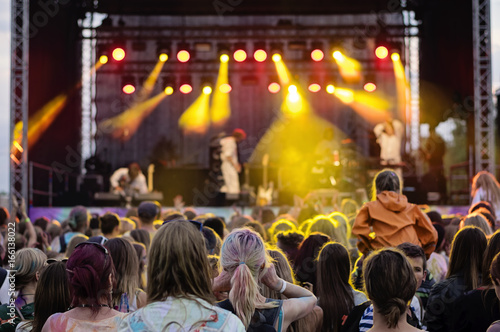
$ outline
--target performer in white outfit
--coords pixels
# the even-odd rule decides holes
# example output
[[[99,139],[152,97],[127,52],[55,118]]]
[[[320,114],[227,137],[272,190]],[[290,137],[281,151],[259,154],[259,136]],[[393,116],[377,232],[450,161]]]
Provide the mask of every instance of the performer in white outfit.
[[[231,135],[220,140],[221,150],[221,167],[224,183],[220,190],[222,192],[228,194],[240,194],[240,189],[239,178],[238,174],[241,170],[241,165],[239,164],[237,150],[237,144],[246,138],[246,133],[241,129],[235,129]]]
[[[143,194],[148,193],[147,181],[145,176],[142,172],[139,165],[136,163],[131,163],[128,168],[120,168],[115,171],[111,177],[110,180],[112,191],[114,193],[129,196],[136,194]]]
[[[401,154],[401,144],[404,130],[402,122],[398,120],[389,119],[388,121],[375,125],[374,132],[377,138],[377,142],[380,146],[381,150],[380,155],[381,165],[396,165],[402,163]],[[400,167],[395,168],[402,178],[402,171]]]

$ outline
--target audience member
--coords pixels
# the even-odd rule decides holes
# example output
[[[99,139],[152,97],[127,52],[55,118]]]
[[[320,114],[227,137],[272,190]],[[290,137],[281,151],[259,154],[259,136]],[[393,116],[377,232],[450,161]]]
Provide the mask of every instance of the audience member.
[[[156,231],[153,225],[155,220],[160,219],[161,215],[161,207],[155,202],[149,201],[141,202],[138,208],[138,216],[140,220],[141,224],[141,229],[147,230],[152,237]]]
[[[219,217],[215,217],[213,218],[208,218],[203,222],[204,226],[212,228],[219,236],[222,240],[226,236],[225,232],[226,230],[226,226],[223,220]]]
[[[206,329],[213,331],[244,331],[244,327],[239,319],[232,314],[214,306],[215,299],[211,291],[210,270],[203,237],[200,232],[189,223],[181,221],[171,221],[160,227],[153,240],[150,251],[148,266],[148,305],[126,316],[120,325],[118,331],[150,331],[181,330],[185,331]]]
[[[247,329],[251,327],[265,331],[273,328],[278,331],[285,331],[292,322],[306,316],[314,309],[317,299],[312,293],[303,288],[287,282],[277,277],[275,267],[271,264],[261,237],[250,229],[236,229],[227,236],[223,245],[220,261],[223,270],[214,283],[214,291],[229,291],[229,299],[218,304],[222,308],[228,309],[239,317]],[[258,280],[273,290],[277,290],[288,298],[287,300],[279,300],[267,299],[258,292]]]
[[[491,276],[495,291],[497,298],[500,299],[500,253],[495,256],[495,257],[492,262],[490,269]],[[488,329],[487,332],[499,332],[500,330],[500,320],[496,320],[498,321],[493,322]]]
[[[53,314],[67,311],[71,303],[71,297],[66,269],[66,261],[47,260],[48,265],[42,270],[34,296],[34,317],[33,321],[20,323],[15,331],[25,331],[40,332],[48,318]]]
[[[322,331],[328,331],[339,332],[343,317],[349,314],[353,307],[367,301],[366,295],[353,289],[349,282],[351,270],[351,266],[349,253],[346,247],[342,244],[334,242],[329,242],[322,247],[318,257],[317,289],[319,295],[318,305],[322,308],[324,313],[323,318]]]
[[[101,229],[103,236],[109,239],[115,238],[119,236],[120,234],[120,230],[121,224],[120,219],[117,214],[108,212],[102,216],[100,217]]]
[[[23,248],[15,253],[15,266],[14,264],[15,276],[15,291],[17,291],[17,296],[15,299],[13,311],[10,308],[11,303],[7,303],[0,306],[0,321],[1,319],[0,331],[15,331],[17,325],[23,320],[33,320],[34,306],[34,298],[41,272],[46,262],[47,258],[45,254],[38,249],[32,248]],[[9,284],[13,281],[9,279]]]
[[[298,255],[299,246],[304,239],[304,235],[300,232],[296,231],[288,231],[286,232],[278,232],[276,235],[277,243],[277,247],[283,251],[286,255],[289,262],[293,265],[296,259],[297,253]]]
[[[408,203],[407,197],[401,194],[401,181],[398,175],[392,169],[385,169],[377,173],[373,181],[373,201],[364,204],[357,216],[352,231],[352,233],[358,237],[358,248],[363,254],[367,254],[369,251],[385,247],[393,247],[405,242],[409,242],[421,246],[424,250],[428,258],[435,248],[437,240],[437,234],[429,219],[416,205]],[[375,237],[369,236],[373,231],[376,235]]]
[[[108,250],[113,260],[116,273],[116,282],[112,294],[113,308],[121,312],[132,312],[144,306],[147,301],[146,293],[139,288],[139,278],[137,271],[139,264],[136,251],[130,242],[121,238],[114,238],[106,242],[105,246]]]
[[[490,274],[490,269],[493,259],[500,251],[500,231],[497,231],[489,240],[484,256],[482,266],[482,281],[480,287],[467,293],[456,301],[454,305],[454,312],[451,324],[453,331],[460,332],[465,332],[486,331],[489,325],[495,321],[500,319],[500,306],[499,301],[495,293],[495,285]]]
[[[136,229],[132,231],[131,230],[130,234],[133,239],[137,242],[144,244],[144,245],[146,249],[146,253],[149,253],[150,244],[151,242],[151,238],[149,234],[146,230],[142,229]]]
[[[466,226],[457,233],[452,244],[448,273],[445,280],[438,283],[432,288],[428,301],[424,318],[425,323],[429,330],[434,332],[447,331],[451,331],[452,316],[455,312],[453,309],[453,303],[465,293],[477,288],[481,281],[481,264],[483,260],[483,255],[487,245],[486,236],[482,230],[473,226]]]
[[[319,252],[323,245],[332,240],[327,235],[320,233],[311,233],[301,244],[293,266],[296,275],[297,281],[304,285],[314,285],[317,280],[317,264],[316,257],[318,257]],[[317,294],[317,290],[314,286],[312,290]]]
[[[495,213],[494,213],[497,218],[500,216],[500,185],[494,176],[494,175],[486,171],[479,171],[474,177],[472,181],[471,197],[472,199],[471,206],[481,201],[485,201],[491,204]]]
[[[122,320],[125,314],[112,309],[112,291],[116,282],[115,275],[116,275],[112,259],[107,249],[99,244],[91,242],[83,242],[76,247],[73,253],[68,260],[66,266],[72,297],[71,305],[68,311],[54,314],[48,318],[42,330],[43,332],[58,331],[116,331],[118,325]]]
[[[387,248],[372,252],[364,262],[363,271],[366,291],[370,300],[372,301],[374,309],[373,316],[373,327],[369,330],[373,332],[384,331],[422,331],[408,324],[406,317],[406,313],[408,309],[408,304],[414,295],[417,287],[417,283],[413,269],[410,263],[403,253],[398,250]]]

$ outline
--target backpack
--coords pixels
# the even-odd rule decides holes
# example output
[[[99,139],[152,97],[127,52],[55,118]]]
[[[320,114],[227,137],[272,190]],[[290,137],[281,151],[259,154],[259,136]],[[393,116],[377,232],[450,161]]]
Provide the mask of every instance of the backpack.
[[[362,317],[366,309],[367,308],[371,305],[371,301],[367,301],[363,303],[354,307],[351,311],[348,316],[342,323],[340,330],[340,332],[359,332],[359,324]]]
[[[274,325],[276,319],[279,319],[279,315],[281,310],[282,304],[281,300],[266,299],[266,302],[272,302],[274,301],[279,302],[279,306],[275,308],[266,309],[262,310],[256,309],[253,316],[249,326],[246,331],[249,332],[276,332]],[[234,308],[228,299],[224,301],[216,303],[221,308],[227,310],[235,314]]]

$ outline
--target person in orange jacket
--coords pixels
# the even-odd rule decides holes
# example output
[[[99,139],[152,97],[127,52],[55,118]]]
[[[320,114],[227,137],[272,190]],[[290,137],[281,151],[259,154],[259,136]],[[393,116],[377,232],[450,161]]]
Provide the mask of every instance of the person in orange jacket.
[[[424,250],[428,259],[435,248],[438,236],[436,231],[428,217],[414,204],[409,203],[406,196],[401,194],[401,181],[396,172],[390,169],[384,169],[375,176],[373,183],[374,198],[372,202],[365,203],[359,212],[356,218],[351,232],[358,237],[358,249],[364,254],[377,249],[387,247],[395,247],[400,244],[406,242],[421,246]]]

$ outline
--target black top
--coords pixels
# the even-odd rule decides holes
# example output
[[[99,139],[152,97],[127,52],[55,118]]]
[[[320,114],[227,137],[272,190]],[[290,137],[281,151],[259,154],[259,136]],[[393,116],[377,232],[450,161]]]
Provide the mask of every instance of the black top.
[[[468,331],[479,332],[486,331],[493,322],[500,319],[500,304],[494,289],[478,288],[467,293],[456,301],[452,316],[452,331],[463,332]]]
[[[276,322],[279,318],[279,314],[281,310],[283,302],[282,300],[266,299],[266,303],[273,302],[277,302],[278,306],[274,308],[266,309],[256,309],[253,316],[250,324],[246,331],[263,331],[261,332],[270,331],[277,331],[274,327]],[[224,309],[236,314],[234,308],[229,300],[225,300],[217,303],[220,308]]]

